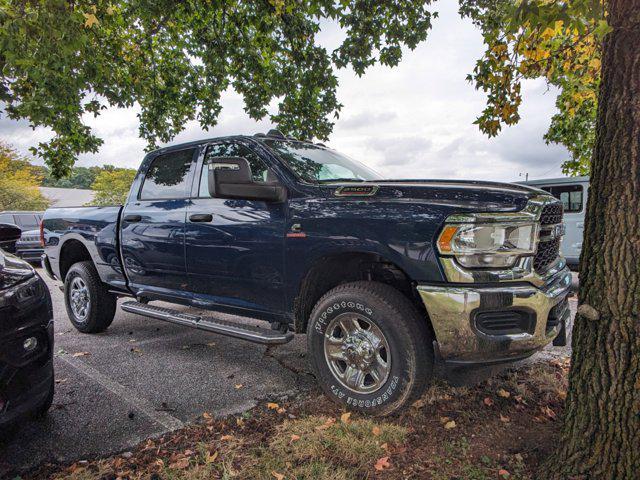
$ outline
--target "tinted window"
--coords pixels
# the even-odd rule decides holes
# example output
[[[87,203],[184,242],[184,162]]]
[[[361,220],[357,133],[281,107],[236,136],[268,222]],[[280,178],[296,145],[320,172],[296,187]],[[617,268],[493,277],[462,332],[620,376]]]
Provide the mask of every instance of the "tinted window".
[[[15,222],[13,218],[13,215],[7,214],[1,214],[0,217],[0,223],[4,223],[15,224]]]
[[[24,230],[33,230],[39,228],[39,224],[38,217],[33,214],[14,214],[15,223]]]
[[[226,142],[212,145],[208,149],[204,161],[200,177],[199,192],[199,197],[211,197],[208,188],[208,175],[211,165],[217,162],[220,157],[241,157],[246,159],[249,163],[252,174],[252,179],[257,182],[265,182],[269,180],[268,175],[269,169],[260,157],[246,146],[236,142]]]
[[[190,149],[172,152],[158,156],[152,162],[146,174],[141,193],[140,198],[145,200],[154,199],[183,198],[188,197],[188,190],[187,179],[194,152],[194,149]]]
[[[574,213],[582,211],[583,201],[583,189],[582,185],[565,185],[559,186],[542,187],[542,189],[550,193],[555,197],[562,201],[565,214],[566,213]]]

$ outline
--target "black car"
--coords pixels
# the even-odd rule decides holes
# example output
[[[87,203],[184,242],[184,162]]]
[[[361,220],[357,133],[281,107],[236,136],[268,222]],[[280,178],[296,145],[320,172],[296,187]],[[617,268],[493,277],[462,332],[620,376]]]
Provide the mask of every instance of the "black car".
[[[0,433],[8,426],[29,415],[42,415],[46,413],[52,402],[54,391],[53,352],[53,317],[51,297],[46,285],[31,265],[10,253],[15,250],[15,244],[21,233],[17,226],[8,224],[0,224]]]

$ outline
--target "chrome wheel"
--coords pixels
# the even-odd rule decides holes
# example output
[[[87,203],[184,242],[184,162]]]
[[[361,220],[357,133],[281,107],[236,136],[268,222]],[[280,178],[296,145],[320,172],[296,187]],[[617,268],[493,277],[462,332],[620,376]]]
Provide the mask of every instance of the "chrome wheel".
[[[78,321],[82,322],[86,320],[89,312],[90,302],[89,292],[86,284],[81,277],[75,277],[71,282],[69,294],[69,300],[72,312]]]
[[[324,348],[325,358],[334,377],[345,387],[353,392],[363,394],[375,392],[383,386],[389,376],[391,365],[391,359],[389,346],[383,333],[373,322],[366,317],[357,313],[348,312],[339,315],[330,322],[324,337]]]

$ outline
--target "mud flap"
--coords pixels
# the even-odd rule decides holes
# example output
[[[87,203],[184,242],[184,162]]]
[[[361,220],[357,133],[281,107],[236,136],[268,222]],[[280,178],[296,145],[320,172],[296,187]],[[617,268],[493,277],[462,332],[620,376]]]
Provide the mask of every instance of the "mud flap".
[[[561,326],[560,330],[558,334],[554,339],[553,342],[553,346],[563,347],[567,345],[567,318],[565,317],[561,322]]]

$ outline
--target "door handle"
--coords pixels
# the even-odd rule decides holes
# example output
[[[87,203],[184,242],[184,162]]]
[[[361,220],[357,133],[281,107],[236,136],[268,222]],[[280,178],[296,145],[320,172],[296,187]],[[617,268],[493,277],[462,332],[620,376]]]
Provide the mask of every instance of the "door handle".
[[[136,223],[141,221],[142,219],[141,215],[125,215],[124,220],[125,221],[129,223]]]
[[[189,216],[189,220],[192,222],[210,222],[214,219],[212,214],[193,214]]]

